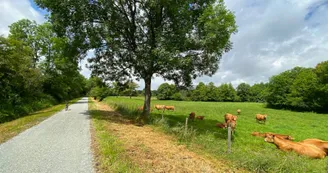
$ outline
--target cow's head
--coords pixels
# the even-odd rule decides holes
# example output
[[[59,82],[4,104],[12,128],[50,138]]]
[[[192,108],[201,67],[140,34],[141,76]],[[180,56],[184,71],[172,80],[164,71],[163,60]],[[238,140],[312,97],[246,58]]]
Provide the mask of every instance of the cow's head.
[[[274,141],[274,135],[272,134],[266,134],[264,141],[266,142],[273,143]]]

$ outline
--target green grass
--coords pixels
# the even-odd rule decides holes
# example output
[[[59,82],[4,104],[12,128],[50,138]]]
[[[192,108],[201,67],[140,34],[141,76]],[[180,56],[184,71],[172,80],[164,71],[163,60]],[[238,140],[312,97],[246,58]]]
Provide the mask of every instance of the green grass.
[[[97,110],[94,102],[89,98],[89,112],[92,117],[92,122],[94,130],[94,135],[96,143],[95,142],[96,146],[93,147],[96,157],[97,167],[101,172],[131,172],[136,173],[141,172],[135,164],[134,165],[125,154],[125,151],[121,143],[116,136],[112,135],[110,131],[106,127],[110,124],[106,117],[105,113]]]
[[[3,123],[0,124],[0,144],[8,140],[17,135],[23,131],[33,126],[38,124],[52,115],[53,115],[57,112],[62,110],[66,107],[64,103],[57,105],[31,114],[17,119],[15,120]],[[82,98],[78,98],[71,101],[70,100],[70,104],[74,103],[81,99]]]
[[[328,114],[319,114],[308,112],[294,112],[286,110],[278,110],[266,108],[264,104],[254,103],[232,103],[210,102],[162,101],[154,99],[152,102],[152,109],[155,104],[174,105],[176,110],[174,112],[170,111],[166,111],[164,115],[166,122],[162,129],[168,133],[175,134],[172,129],[181,127],[190,112],[194,112],[198,115],[205,115],[205,121],[197,121],[188,123],[197,133],[187,140],[180,140],[184,143],[191,149],[211,155],[220,159],[224,159],[231,160],[234,166],[245,168],[254,172],[328,172],[328,158],[317,160],[310,159],[302,156],[299,156],[294,153],[279,151],[273,144],[267,143],[261,138],[250,136],[253,131],[266,132],[271,132],[291,135],[298,141],[309,138],[318,138],[328,141]],[[216,122],[224,122],[224,114],[228,112],[235,114],[237,109],[241,109],[241,114],[238,118],[236,132],[233,137],[232,154],[227,155],[227,141],[226,143],[227,134],[226,130],[215,127]],[[121,113],[136,116],[136,108],[143,105],[143,98],[138,97],[132,99],[120,97],[109,97],[102,101],[118,109]],[[255,118],[256,113],[268,114],[268,118],[265,125],[256,123]],[[151,115],[152,119],[161,117],[160,113],[155,108]],[[164,123],[155,123],[159,125]]]

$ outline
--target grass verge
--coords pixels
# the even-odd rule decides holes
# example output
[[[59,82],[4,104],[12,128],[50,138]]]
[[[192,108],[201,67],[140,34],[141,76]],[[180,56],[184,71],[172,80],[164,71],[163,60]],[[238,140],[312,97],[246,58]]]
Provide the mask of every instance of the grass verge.
[[[125,149],[124,149],[122,144],[116,136],[112,135],[108,129],[109,121],[106,117],[105,113],[98,110],[96,103],[89,98],[89,112],[91,116],[92,120],[92,127],[91,131],[93,143],[92,144],[93,152],[94,150],[95,165],[97,172],[131,172],[136,173],[141,172],[139,168],[134,164],[132,162],[125,153]]]
[[[29,128],[40,123],[41,122],[57,112],[62,110],[65,108],[65,104],[63,103],[52,107],[39,111],[36,112],[18,119],[0,124],[0,144],[5,142],[15,136]],[[76,102],[82,98],[78,98],[76,99],[72,100],[71,99],[70,104],[72,104]]]

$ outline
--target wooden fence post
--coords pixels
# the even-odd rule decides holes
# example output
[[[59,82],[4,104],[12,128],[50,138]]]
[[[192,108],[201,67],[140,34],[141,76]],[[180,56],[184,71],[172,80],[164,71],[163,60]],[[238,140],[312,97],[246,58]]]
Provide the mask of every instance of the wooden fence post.
[[[228,142],[227,140],[228,146],[228,153],[231,153],[231,127],[229,122],[228,127]]]
[[[187,116],[185,123],[185,134],[187,134],[188,124],[188,118]]]

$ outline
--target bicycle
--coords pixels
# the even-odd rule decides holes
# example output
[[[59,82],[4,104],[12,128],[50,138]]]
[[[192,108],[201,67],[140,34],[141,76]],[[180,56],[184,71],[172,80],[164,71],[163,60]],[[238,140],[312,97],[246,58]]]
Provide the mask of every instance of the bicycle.
[[[66,102],[65,111],[68,111],[68,102]]]

